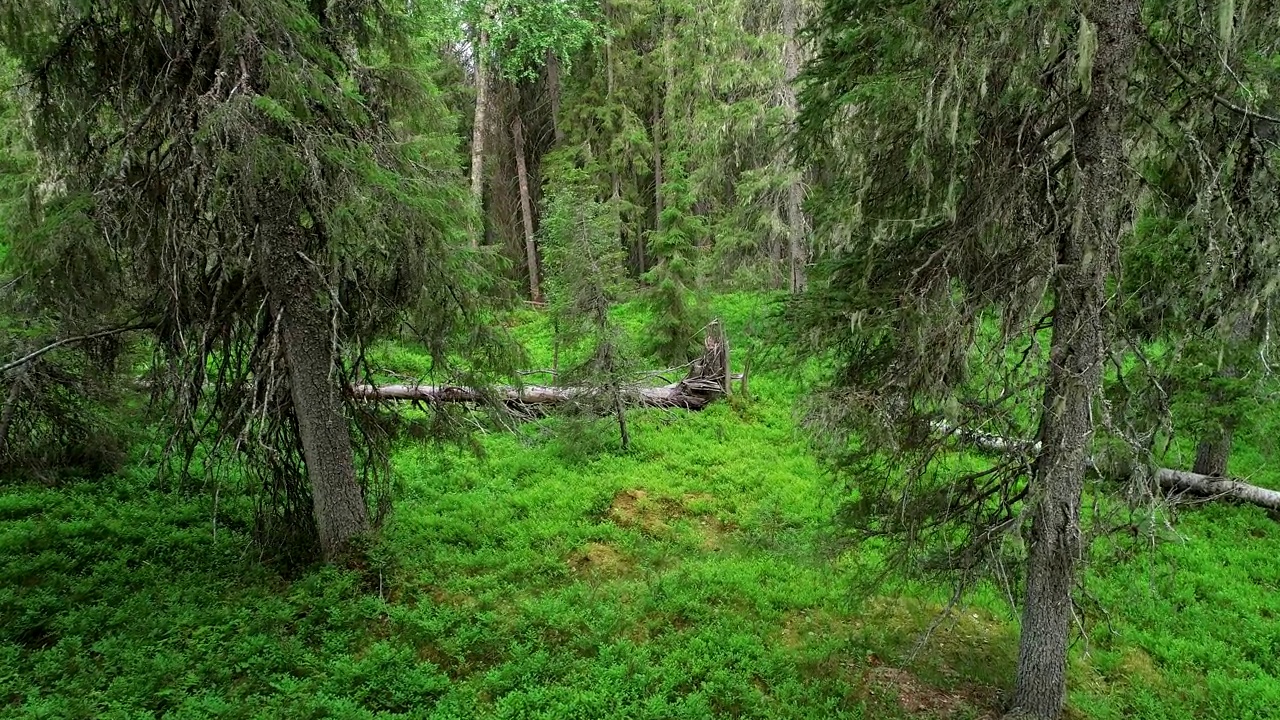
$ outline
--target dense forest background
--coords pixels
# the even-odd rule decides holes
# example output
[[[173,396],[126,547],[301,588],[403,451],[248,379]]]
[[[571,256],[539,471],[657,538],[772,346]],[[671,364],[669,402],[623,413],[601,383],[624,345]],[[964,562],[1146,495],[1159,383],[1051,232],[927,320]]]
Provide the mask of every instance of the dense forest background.
[[[1272,314],[1279,273],[1280,4],[1253,1],[633,0],[0,0],[0,716],[31,718],[213,718],[1274,718],[1280,705],[1280,490]]]

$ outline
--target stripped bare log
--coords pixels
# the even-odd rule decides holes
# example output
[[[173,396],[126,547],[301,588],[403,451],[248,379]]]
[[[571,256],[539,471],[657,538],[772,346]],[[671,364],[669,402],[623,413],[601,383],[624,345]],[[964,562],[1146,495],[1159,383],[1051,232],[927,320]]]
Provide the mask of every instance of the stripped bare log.
[[[1280,513],[1280,492],[1250,484],[1238,479],[1214,477],[1196,473],[1158,467],[1152,471],[1152,475],[1162,490],[1208,498],[1228,498]],[[984,432],[961,428],[955,428],[946,423],[935,423],[935,428],[947,435],[954,435],[960,442],[982,450],[1004,455],[1021,454],[1033,458],[1039,454],[1040,443],[1026,440],[1012,439]],[[1095,459],[1089,458],[1086,463],[1090,468],[1104,474],[1103,468]]]
[[[364,384],[352,387],[352,394],[359,399],[371,401],[414,401],[428,403],[481,403],[493,397],[509,405],[530,406],[562,404],[589,397],[597,392],[589,388],[541,386],[505,387],[490,391],[459,386],[403,384],[376,386]],[[626,396],[632,404],[648,407],[702,410],[715,398],[710,394],[678,384],[648,388],[636,388]]]
[[[428,403],[481,403],[495,399],[512,407],[557,405],[587,399],[599,393],[597,388],[532,385],[486,389],[447,385],[402,384],[380,385],[361,384],[351,387],[351,396],[364,401],[406,401]],[[701,410],[714,401],[729,394],[730,381],[728,344],[720,322],[713,322],[708,328],[702,356],[692,362],[685,378],[676,383],[657,387],[632,387],[625,394],[626,403],[636,406],[672,409]]]

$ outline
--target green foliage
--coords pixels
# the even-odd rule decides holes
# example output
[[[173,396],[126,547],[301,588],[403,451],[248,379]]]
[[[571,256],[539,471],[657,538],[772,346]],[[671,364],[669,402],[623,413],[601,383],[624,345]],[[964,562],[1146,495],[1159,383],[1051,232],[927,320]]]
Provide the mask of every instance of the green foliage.
[[[667,159],[666,176],[662,189],[664,205],[658,228],[650,236],[648,245],[655,264],[645,277],[649,284],[646,294],[651,310],[651,318],[646,351],[671,364],[682,364],[694,355],[698,332],[706,320],[696,294],[695,258],[696,250],[706,231],[705,220],[693,212],[693,206],[696,200],[694,189],[684,169],[682,156],[675,155]]]
[[[625,253],[619,240],[615,213],[594,198],[590,170],[577,167],[570,152],[549,161],[549,179],[542,224],[544,256],[547,268],[546,289],[557,348],[563,348],[573,360],[558,367],[558,385],[589,388],[592,392],[578,404],[591,415],[601,412],[616,417],[624,450],[629,444],[625,413],[626,396],[636,364],[632,356],[629,339],[611,317],[611,310],[629,288],[625,267]]]
[[[755,374],[756,402],[740,410],[723,403],[696,414],[639,411],[633,452],[581,457],[556,432],[556,418],[527,426],[523,435],[487,434],[484,457],[406,443],[394,459],[406,486],[400,508],[363,571],[314,570],[289,578],[257,562],[250,539],[252,500],[227,483],[217,496],[158,484],[144,444],[122,473],[52,490],[30,483],[0,488],[0,690],[6,699],[0,717],[66,719],[163,715],[185,718],[323,717],[456,719],[742,717],[774,720],[825,717],[927,720],[937,712],[905,710],[901,701],[949,703],[958,719],[993,713],[1013,660],[1017,622],[999,585],[984,586],[937,628],[913,662],[910,652],[948,598],[937,587],[896,583],[897,597],[865,596],[864,589],[882,554],[843,552],[831,542],[836,495],[810,453],[790,408],[801,388],[780,374]],[[1074,645],[1070,669],[1073,716],[1095,720],[1189,720],[1208,717],[1265,719],[1278,700],[1274,578],[1280,571],[1280,531],[1257,509],[1210,505],[1180,512],[1176,542],[1136,553],[1131,546],[1099,545],[1086,587],[1102,604],[1082,602],[1079,616],[1087,635]],[[515,328],[536,363],[548,363],[553,352],[549,319],[529,312]],[[712,300],[731,338],[740,337],[760,298],[745,294]],[[1241,453],[1255,482],[1280,483],[1263,454]],[[615,312],[620,324],[642,333],[643,310],[628,304]]]
[[[539,70],[552,56],[570,70],[576,53],[601,43],[605,31],[599,20],[600,4],[583,0],[473,0],[473,4],[485,16],[479,23],[490,32],[490,50],[497,55],[502,75],[512,80],[534,80]]]
[[[211,14],[204,5],[177,5],[171,17],[147,3],[122,0],[96,3],[60,2],[8,8],[0,16],[0,38],[31,82],[32,134],[49,182],[23,215],[10,261],[26,273],[21,285],[57,324],[56,333],[136,322],[156,330],[154,388],[171,412],[178,446],[192,459],[198,448],[247,471],[264,488],[265,504],[305,527],[311,516],[281,334],[282,300],[271,287],[275,277],[315,283],[319,313],[331,317],[327,343],[333,350],[333,383],[353,383],[370,371],[363,363],[365,345],[398,329],[411,313],[438,376],[483,371],[498,355],[494,330],[472,321],[486,272],[463,248],[469,199],[456,164],[452,119],[426,78],[435,61],[419,55],[412,33],[423,28],[425,8],[410,15],[406,4],[365,1],[330,7],[292,0],[230,4]],[[348,401],[369,495],[378,495],[392,418]],[[474,362],[458,362],[459,351],[471,351]]]

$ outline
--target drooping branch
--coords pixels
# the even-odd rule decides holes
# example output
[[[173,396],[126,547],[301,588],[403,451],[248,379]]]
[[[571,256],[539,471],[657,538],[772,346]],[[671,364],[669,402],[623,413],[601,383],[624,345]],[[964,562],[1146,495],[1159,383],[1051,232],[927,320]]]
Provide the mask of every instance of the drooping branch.
[[[29,353],[0,367],[0,375],[27,364],[54,350],[64,346],[122,334],[133,331],[153,328],[154,324],[146,323],[140,323],[107,329],[88,334],[70,337],[56,341]]]
[[[1250,110],[1237,104],[1217,93],[1203,87],[1183,69],[1181,65],[1163,45],[1151,35],[1147,33],[1146,40],[1168,64],[1175,73],[1192,88],[1208,97],[1221,106],[1247,118],[1270,123],[1280,125],[1280,117],[1273,116]]]
[[[1153,469],[1153,477],[1162,489],[1172,492],[1184,493],[1209,498],[1224,497],[1251,504],[1270,510],[1280,512],[1280,492],[1246,483],[1239,479],[1213,477],[1196,473],[1164,468]],[[953,428],[949,424],[939,422],[934,426],[946,434],[953,435],[961,442],[982,450],[1003,455],[1018,454],[1034,457],[1040,453],[1040,443],[1026,440],[1012,439],[969,429]],[[1086,462],[1094,471],[1104,472],[1102,466],[1092,458]]]

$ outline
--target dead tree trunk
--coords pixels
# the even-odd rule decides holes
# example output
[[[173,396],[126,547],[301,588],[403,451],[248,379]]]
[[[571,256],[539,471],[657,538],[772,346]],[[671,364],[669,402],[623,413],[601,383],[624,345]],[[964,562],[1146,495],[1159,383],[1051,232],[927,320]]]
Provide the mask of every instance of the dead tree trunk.
[[[480,22],[480,28],[475,48],[476,104],[474,112],[473,133],[471,153],[471,191],[477,213],[483,217],[483,169],[486,135],[486,116],[488,100],[487,59],[489,40],[487,25],[492,11],[490,7],[486,6],[484,16]],[[472,233],[471,240],[473,249],[479,246],[479,238],[483,233],[483,219],[480,219],[481,227]]]
[[[1223,498],[1251,504],[1272,511],[1280,512],[1280,491],[1259,487],[1234,478],[1217,477],[1165,468],[1156,468],[1151,475],[1160,488],[1171,493],[1187,494],[1204,498]],[[955,435],[960,442],[991,453],[1035,457],[1041,453],[1041,444],[1033,441],[1007,438],[986,433],[964,429],[956,429],[944,423],[938,423],[934,426],[945,435]],[[1128,480],[1127,472],[1116,473],[1099,465],[1093,457],[1085,460],[1086,467],[1115,481]]]
[[[515,159],[516,161],[525,244],[532,302],[540,305],[543,301],[539,274],[539,261],[534,231],[532,209],[526,162],[522,120],[518,114],[512,126]]]
[[[1140,0],[1103,0],[1092,5],[1088,13],[1097,30],[1098,41],[1088,109],[1078,125],[1074,139],[1078,199],[1074,224],[1058,243],[1058,269],[1053,280],[1055,309],[1049,372],[1041,418],[1042,452],[1036,460],[1032,494],[1032,528],[1016,680],[1009,717],[1031,720],[1056,720],[1062,713],[1066,696],[1066,665],[1076,568],[1081,549],[1080,514],[1084,476],[1093,426],[1091,407],[1101,388],[1105,333],[1102,320],[1106,280],[1110,273],[1118,231],[1117,198],[1123,195],[1123,121],[1127,113],[1125,91],[1138,42]]]
[[[376,386],[362,383],[351,388],[352,397],[366,401],[409,401],[429,404],[442,403],[483,403],[494,399],[513,407],[537,406],[563,404],[600,395],[600,388],[539,386],[505,387],[493,389],[470,388],[461,386],[401,384]],[[692,364],[686,377],[676,383],[658,387],[635,387],[614,389],[623,404],[658,408],[700,410],[727,394],[730,380],[728,343],[717,321],[709,329],[704,345],[704,354]],[[622,409],[615,406],[616,413]]]
[[[804,192],[803,173],[789,160],[790,150],[784,145],[783,166],[792,171],[793,177],[787,188],[786,210],[787,220],[790,273],[790,292],[795,293],[803,291],[807,285],[806,266],[809,258],[804,239],[809,222],[803,211]],[[782,90],[783,104],[789,122],[794,122],[798,112],[798,102],[794,84],[799,74],[800,64],[800,51],[797,33],[799,18],[799,0],[783,0],[782,16],[783,34],[785,39],[784,54],[785,75]]]
[[[332,329],[327,292],[313,269],[300,257],[304,244],[299,228],[285,228],[267,239],[261,274],[275,312],[283,313],[281,331],[284,354],[288,367],[292,401],[312,496],[322,555],[327,560],[334,560],[345,552],[354,538],[370,530],[364,497],[356,478],[349,424],[343,409],[342,386],[334,370],[334,357],[331,342]]]

